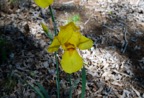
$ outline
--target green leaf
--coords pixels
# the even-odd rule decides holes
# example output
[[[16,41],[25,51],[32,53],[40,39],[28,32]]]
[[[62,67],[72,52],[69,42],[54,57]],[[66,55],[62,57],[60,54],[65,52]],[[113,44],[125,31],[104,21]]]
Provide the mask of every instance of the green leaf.
[[[36,83],[36,84],[39,88],[41,92],[42,92],[45,97],[46,98],[50,98],[47,91],[46,90],[40,83]]]
[[[82,69],[82,91],[81,98],[84,98],[85,94],[86,84],[86,72],[84,66]]]
[[[80,81],[80,79],[73,80],[75,81],[73,82],[72,82],[71,78],[72,80],[72,75],[70,74],[68,74],[70,86],[69,93],[69,98],[72,98],[72,94],[74,90],[78,85],[78,84]]]
[[[72,21],[75,22],[79,21],[80,20],[80,16],[79,15],[75,15],[72,17]]]
[[[73,86],[73,90],[77,87],[79,82],[80,82],[80,79],[76,79],[78,80],[75,80]]]
[[[35,92],[36,93],[41,97],[39,98],[45,98],[39,89],[40,88],[35,87],[32,85],[28,83],[28,84]]]
[[[80,16],[81,15],[77,14],[75,15],[74,15],[68,19],[68,20],[66,23],[67,25],[67,22],[69,23],[70,22],[74,22],[76,24],[79,20],[80,22]]]

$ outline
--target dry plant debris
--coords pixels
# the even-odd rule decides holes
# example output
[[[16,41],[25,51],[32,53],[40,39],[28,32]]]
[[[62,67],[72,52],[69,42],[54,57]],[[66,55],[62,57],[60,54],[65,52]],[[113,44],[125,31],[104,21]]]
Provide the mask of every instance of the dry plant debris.
[[[80,51],[81,56],[84,58],[85,66],[87,70],[86,98],[144,98],[144,33],[144,4],[143,0],[134,0],[130,1],[124,0],[71,0],[69,1],[65,0],[61,0],[58,2],[56,0],[53,6],[55,15],[57,20],[57,25],[59,26],[67,23],[68,19],[72,16],[77,14],[80,15],[80,21],[76,24],[81,27],[83,34],[90,38],[94,41],[94,45],[90,50]],[[42,10],[36,6],[33,2],[28,1],[32,3],[25,2],[17,7],[18,8],[7,7],[8,9],[0,11],[0,36],[7,40],[10,44],[11,51],[8,58],[7,62],[3,63],[0,67],[0,96],[6,96],[3,98],[35,98],[36,95],[32,89],[28,86],[22,81],[27,81],[30,85],[37,81],[41,83],[47,90],[52,98],[56,98],[55,63],[53,54],[50,54],[45,51],[45,47],[50,44],[50,39],[46,37],[40,25],[44,21],[52,32],[53,28],[48,9]],[[68,93],[69,85],[67,75],[62,71],[60,71],[61,97],[64,98],[68,98]],[[73,74],[73,83],[75,79],[78,81],[78,85],[73,92],[73,98],[79,98],[81,91],[80,72]],[[61,59],[61,53],[63,52],[59,49],[59,59]],[[8,78],[11,77],[11,80]]]

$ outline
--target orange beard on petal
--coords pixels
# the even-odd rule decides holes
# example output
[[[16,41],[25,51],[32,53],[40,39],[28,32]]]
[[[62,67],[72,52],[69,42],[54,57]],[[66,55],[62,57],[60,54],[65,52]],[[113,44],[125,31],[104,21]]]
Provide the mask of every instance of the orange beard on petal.
[[[68,51],[70,56],[72,55],[75,50],[75,48],[70,48],[66,50]]]
[[[65,43],[66,51],[70,51],[69,52],[70,57],[73,53],[73,52],[75,49],[74,45],[69,43]]]
[[[64,44],[68,51],[69,48],[75,48],[73,44],[69,43],[66,43]]]

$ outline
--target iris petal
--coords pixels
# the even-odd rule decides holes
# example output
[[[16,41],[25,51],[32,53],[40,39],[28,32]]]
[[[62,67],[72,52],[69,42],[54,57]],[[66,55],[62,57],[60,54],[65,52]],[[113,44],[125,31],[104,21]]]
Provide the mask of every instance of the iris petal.
[[[46,8],[47,7],[53,3],[53,0],[34,0],[34,1],[38,6],[42,8]]]
[[[81,36],[80,32],[74,32],[71,37],[68,41],[68,43],[73,44],[76,48],[79,43],[80,37]]]
[[[71,37],[73,33],[79,30],[79,28],[75,26],[73,22],[72,22],[64,26],[62,26],[60,27],[60,31],[58,35],[58,38],[61,43],[62,44],[66,43]]]
[[[76,50],[68,50],[70,51],[65,51],[63,55],[62,54],[62,58],[61,62],[62,68],[66,73],[70,73],[70,74],[77,71],[81,69],[83,64],[83,60],[82,59]]]
[[[92,47],[93,43],[94,42],[90,39],[85,37],[86,36],[81,36],[80,41],[78,47],[78,48],[82,50],[86,49],[90,49]]]
[[[57,51],[60,46],[60,43],[57,37],[58,36],[56,36],[53,41],[51,45],[48,47],[47,51],[51,53]]]

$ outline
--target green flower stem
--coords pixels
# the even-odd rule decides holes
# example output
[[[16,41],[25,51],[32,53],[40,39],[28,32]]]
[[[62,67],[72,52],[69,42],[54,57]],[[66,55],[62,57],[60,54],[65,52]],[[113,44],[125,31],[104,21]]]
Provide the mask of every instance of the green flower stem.
[[[82,69],[82,89],[81,98],[84,98],[85,96],[86,83],[86,72],[84,66]]]
[[[69,78],[70,88],[69,94],[69,98],[72,98],[72,87],[71,78],[71,74],[69,74]]]
[[[56,73],[57,71],[56,75],[56,79],[57,91],[57,98],[60,98],[60,88],[59,75],[59,67],[57,55],[57,52],[54,53],[56,64]],[[50,9],[51,17],[53,22],[55,37],[57,34],[57,28],[54,16],[52,9],[51,5],[50,7],[49,5],[49,11]]]
[[[55,35],[57,35],[57,28],[54,16],[52,9],[52,7],[50,5],[49,8],[51,16],[53,22],[54,30]]]
[[[58,59],[56,55],[57,55],[57,52],[55,52],[54,55],[55,55],[56,65],[56,73],[57,71],[56,76],[57,74],[56,79],[57,91],[57,98],[60,98],[60,88],[59,75],[59,70]]]

